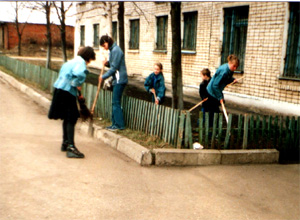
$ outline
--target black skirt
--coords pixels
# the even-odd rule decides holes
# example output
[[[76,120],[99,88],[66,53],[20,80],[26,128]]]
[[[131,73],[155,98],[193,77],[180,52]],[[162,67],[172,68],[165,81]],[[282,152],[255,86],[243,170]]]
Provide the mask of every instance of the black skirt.
[[[68,92],[60,89],[55,89],[53,95],[53,97],[48,116],[49,119],[57,119],[68,120],[68,121],[76,123],[77,120],[80,116],[77,105],[77,101],[75,96]]]

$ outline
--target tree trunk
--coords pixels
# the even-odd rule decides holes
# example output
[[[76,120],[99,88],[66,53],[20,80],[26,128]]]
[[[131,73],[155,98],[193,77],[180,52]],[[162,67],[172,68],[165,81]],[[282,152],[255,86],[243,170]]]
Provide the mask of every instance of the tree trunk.
[[[19,20],[18,22],[19,7],[18,2],[14,2],[16,3],[15,13],[16,12],[15,24],[17,32],[18,40],[18,56],[21,56],[21,41],[22,35],[20,29]]]
[[[118,6],[118,13],[119,29],[119,45],[122,50],[124,54],[125,57],[125,51],[124,34],[124,2],[119,1],[118,4],[119,8]]]
[[[47,35],[46,33],[47,39],[47,55],[46,68],[50,69],[51,63],[51,52],[52,46],[51,37],[50,20],[50,8],[51,6],[47,0],[46,2],[45,9],[46,13],[47,29]]]
[[[111,38],[112,36],[112,3],[108,2],[107,1],[108,7],[107,5],[108,19],[108,26],[109,32],[108,34]]]
[[[61,37],[62,49],[63,61],[66,62],[67,60],[67,54],[66,49],[67,51],[66,38],[66,32],[65,17],[64,2],[61,2]]]
[[[18,34],[18,56],[21,56],[21,41],[22,37],[21,34]]]
[[[181,54],[181,2],[171,2],[171,15],[172,37],[172,54],[171,58],[172,74],[172,108],[178,109],[182,110],[184,108],[183,99],[183,92],[182,75]]]

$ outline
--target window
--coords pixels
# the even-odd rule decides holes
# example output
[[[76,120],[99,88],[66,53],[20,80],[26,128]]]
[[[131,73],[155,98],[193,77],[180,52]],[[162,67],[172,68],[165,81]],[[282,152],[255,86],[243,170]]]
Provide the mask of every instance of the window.
[[[94,33],[94,35],[93,42],[94,40],[93,45],[95,47],[99,47],[99,24],[94,24],[93,27]]]
[[[300,78],[300,39],[299,35],[300,21],[299,23],[300,18],[299,13],[300,15],[300,3],[289,3],[290,5],[290,13],[289,24],[288,33],[287,50],[285,59],[284,76],[289,77],[296,78]]]
[[[130,34],[129,49],[139,49],[139,19],[135,19],[137,20],[130,20]]]
[[[80,26],[80,46],[85,46],[85,26]]]
[[[184,18],[184,32],[183,41],[183,45],[182,49],[185,50],[191,50],[195,51],[196,50],[197,24],[197,12],[189,12],[183,14]]]
[[[117,22],[112,22],[112,37],[115,42],[117,42]]]
[[[238,67],[237,72],[243,72],[244,68],[244,62],[246,46],[248,21],[249,6],[243,6],[241,7],[236,7],[224,9],[224,23],[223,42],[221,55],[221,63],[223,64],[227,62],[227,57],[231,54],[235,54],[239,58],[240,62],[239,69]]]
[[[168,16],[159,16],[161,17],[157,17],[157,31],[156,48],[158,50],[167,50],[167,38],[168,20]]]

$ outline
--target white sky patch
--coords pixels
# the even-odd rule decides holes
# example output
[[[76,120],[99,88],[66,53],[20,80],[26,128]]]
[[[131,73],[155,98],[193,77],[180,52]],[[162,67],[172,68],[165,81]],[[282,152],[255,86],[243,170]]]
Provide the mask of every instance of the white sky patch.
[[[27,8],[21,8],[23,9],[19,9],[19,22],[21,23],[25,23],[46,24],[46,14],[41,11],[32,10]],[[10,1],[0,1],[0,22],[14,22],[16,16],[15,9],[16,2]],[[71,16],[76,13],[76,3],[73,3],[73,5],[69,10],[66,15],[66,24],[69,25],[75,26],[75,22],[76,20],[75,16]],[[53,6],[52,11],[50,17],[51,23],[58,24],[60,24],[55,8]],[[33,1],[29,2],[20,2],[18,3],[28,4],[26,5],[32,4]],[[65,9],[67,9],[70,3],[71,2],[65,2]],[[57,6],[61,7],[60,6],[60,2],[57,2]]]

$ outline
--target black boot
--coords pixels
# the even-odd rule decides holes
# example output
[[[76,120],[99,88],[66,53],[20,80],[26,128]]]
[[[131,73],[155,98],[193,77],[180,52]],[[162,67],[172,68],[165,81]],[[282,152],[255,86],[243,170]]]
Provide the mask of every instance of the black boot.
[[[61,150],[62,152],[66,152],[67,150],[68,144],[69,143],[64,141],[61,146]]]
[[[70,158],[84,158],[84,154],[81,153],[74,145],[70,144],[69,144],[67,148],[67,157]]]

